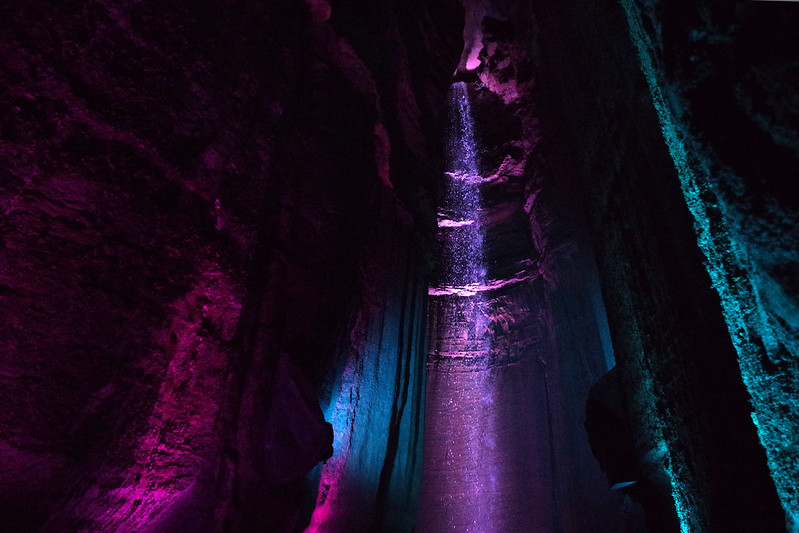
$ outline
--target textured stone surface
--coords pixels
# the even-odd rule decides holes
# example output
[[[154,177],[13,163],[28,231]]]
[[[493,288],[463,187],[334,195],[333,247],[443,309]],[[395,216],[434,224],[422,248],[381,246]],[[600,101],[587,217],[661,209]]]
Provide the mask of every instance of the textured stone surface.
[[[420,386],[406,375],[423,369],[418,343],[426,261],[424,250],[432,226],[435,168],[440,167],[436,138],[438,108],[460,50],[460,12],[453,3],[298,2],[127,3],[98,1],[86,2],[10,1],[0,6],[0,148],[3,245],[0,251],[0,320],[2,331],[0,443],[0,529],[11,531],[191,531],[293,530],[309,519],[316,487],[302,488],[303,475],[328,454],[331,437],[316,396],[330,397],[346,372],[364,373],[357,360],[383,365],[383,375],[362,377],[369,385],[348,431],[390,435],[372,451],[376,467],[340,483],[339,491],[359,493],[358,514],[370,524],[384,519],[377,510],[397,491],[406,494],[392,517],[412,514],[418,468],[400,468],[396,440],[418,445]],[[381,322],[392,323],[395,346],[381,345]]]
[[[697,242],[703,237],[696,232],[674,161],[666,148],[648,88],[628,36],[625,12],[615,4],[576,2],[560,7],[548,6],[536,12],[539,65],[552,85],[539,84],[549,112],[542,120],[545,129],[562,143],[564,167],[582,178],[588,195],[594,241],[620,378],[635,439],[636,453],[650,479],[673,497],[683,530],[783,530],[785,526],[763,449],[758,441],[736,353],[713,282]],[[678,77],[672,82],[689,89],[693,81]],[[779,419],[791,424],[792,415],[786,411]],[[580,36],[564,42],[562,35]],[[746,273],[732,269],[734,277]],[[726,115],[718,114],[718,126]]]
[[[791,530],[799,528],[799,497],[796,471],[799,428],[799,408],[795,398],[799,385],[799,246],[799,188],[794,177],[799,159],[799,110],[795,94],[799,83],[798,20],[796,11],[780,4],[714,5],[710,2],[670,4],[667,8],[657,1],[624,4],[669,149],[677,167],[683,192],[692,215],[714,288],[720,296],[724,317],[736,350],[744,382],[751,396],[754,420]]]
[[[462,52],[463,8],[453,0],[395,2],[358,0],[155,2],[8,0],[0,5],[0,400],[0,529],[7,531],[228,531],[313,529],[339,531],[413,528],[420,470],[425,300],[442,172],[439,123],[446,90]],[[796,15],[784,3],[627,2],[651,85],[643,78],[624,12],[616,2],[467,1],[468,12],[485,16],[482,88],[474,93],[484,149],[490,279],[520,281],[492,293],[490,323],[495,336],[493,368],[481,376],[440,374],[429,382],[443,398],[456,393],[470,402],[475,385],[505,384],[494,397],[506,421],[530,426],[496,431],[521,468],[503,470],[513,482],[530,489],[525,473],[542,473],[531,514],[518,494],[507,501],[510,522],[575,530],[618,530],[619,497],[609,497],[582,433],[582,404],[611,359],[602,302],[605,298],[633,461],[653,492],[635,495],[649,508],[671,498],[684,527],[714,531],[783,531],[778,493],[790,520],[796,511],[797,197]],[[517,407],[545,399],[551,419]],[[671,134],[681,140],[690,174],[684,174]],[[536,113],[518,102],[532,89],[538,101]],[[513,46],[501,37],[517,30],[527,46]],[[331,430],[334,456],[308,479],[305,472],[330,455]],[[664,124],[669,153],[652,102],[653,88]],[[593,268],[592,245],[603,289],[600,297]],[[442,410],[430,425],[454,421]],[[519,59],[528,54],[536,77]],[[749,415],[754,406],[760,439]]]
[[[589,388],[612,365],[597,277],[582,218],[570,216],[569,204],[576,193],[572,184],[562,183],[557,168],[547,164],[533,94],[532,69],[513,22],[485,19],[479,81],[471,83],[470,98],[480,162],[482,207],[475,223],[482,225],[486,279],[473,296],[469,290],[441,291],[447,270],[435,278],[430,304],[430,330],[425,441],[425,473],[418,531],[641,531],[640,516],[622,494],[612,491],[591,453],[583,423]],[[442,227],[439,233],[439,251],[447,253],[458,244],[452,228]]]

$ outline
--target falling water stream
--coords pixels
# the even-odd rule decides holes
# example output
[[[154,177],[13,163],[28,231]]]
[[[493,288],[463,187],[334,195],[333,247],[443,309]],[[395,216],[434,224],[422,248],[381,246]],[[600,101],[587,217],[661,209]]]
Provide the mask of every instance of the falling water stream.
[[[497,432],[494,408],[495,384],[492,373],[484,369],[491,350],[484,290],[486,283],[483,243],[484,239],[480,215],[481,203],[478,158],[467,85],[459,81],[450,90],[450,127],[448,133],[446,187],[439,218],[439,271],[430,290],[430,314],[433,320],[428,367],[428,388],[425,460],[425,471],[420,529],[427,531],[490,531],[501,526],[502,517],[492,515],[504,511],[502,503],[502,450],[496,441]]]
[[[467,84],[457,82],[450,91],[450,124],[445,196],[439,216],[438,267],[430,289],[424,469],[418,531],[499,532],[517,531],[554,532],[561,530],[556,510],[558,497],[554,488],[552,432],[548,386],[543,360],[524,339],[510,342],[507,333],[498,330],[496,292],[486,274],[485,233],[481,220],[482,202],[479,188],[488,181],[481,177]],[[497,359],[507,358],[509,345],[523,354],[511,364],[496,364]],[[535,340],[544,336],[531,320],[523,335]],[[531,284],[519,284],[517,291],[530,291]],[[525,292],[522,298],[535,298]]]
[[[576,245],[566,221],[526,210],[530,195],[513,182],[514,176],[481,175],[480,136],[471,116],[470,97],[492,98],[469,84],[457,83],[450,90],[445,197],[439,215],[437,267],[428,294],[428,341],[422,489],[416,531],[439,533],[445,531],[492,533],[560,533],[568,531],[623,531],[628,523],[623,495],[611,490],[592,455],[583,423],[588,389],[610,366],[601,343],[606,326],[593,307],[591,292],[596,289],[590,256]],[[542,236],[543,248],[533,244],[531,232],[535,230]],[[509,257],[508,245],[524,251]]]
[[[486,287],[486,267],[484,263],[483,230],[480,218],[481,204],[480,184],[482,180],[478,167],[478,157],[466,83],[460,82],[453,85],[450,92],[450,125],[447,143],[447,154],[446,189],[438,219],[439,230],[438,271],[430,291],[435,306],[441,304],[439,316],[446,315],[452,337],[459,339],[456,349],[452,346],[440,347],[434,351],[438,356],[467,358],[476,362],[490,355],[490,340],[487,333],[486,301],[483,293]]]
[[[418,515],[411,507],[418,485],[395,480],[416,480],[419,410],[408,408],[404,412],[418,414],[400,420],[391,402],[370,401],[368,396],[386,393],[377,386],[382,383],[400,383],[396,366],[375,354],[396,357],[397,364],[416,365],[408,352],[392,349],[401,343],[404,306],[392,306],[396,318],[383,320],[373,354],[352,353],[324,413],[335,431],[334,456],[317,470],[318,494],[308,532],[370,530],[371,514],[362,511],[377,503],[381,517],[407,517],[409,523],[385,522],[388,530],[440,533],[446,531],[485,533],[561,533],[567,531],[622,531],[617,517],[621,499],[608,491],[606,479],[593,459],[582,424],[589,385],[607,370],[601,339],[586,283],[586,266],[568,239],[562,249],[551,246],[540,253],[532,245],[523,176],[482,177],[479,145],[469,101],[477,93],[474,86],[456,82],[449,94],[449,124],[444,196],[438,218],[437,264],[429,291],[427,372],[410,372],[415,390],[425,379],[423,469]],[[408,435],[395,434],[393,461],[386,463],[388,443],[375,435],[390,434],[388,423],[408,423]],[[516,247],[512,255],[503,247],[510,243]],[[545,231],[561,227],[548,222]]]
[[[460,81],[451,88],[451,108],[453,112],[450,121],[450,132],[447,149],[448,155],[446,192],[439,218],[439,224],[441,231],[447,234],[443,240],[444,246],[439,255],[443,262],[444,270],[441,281],[443,286],[467,288],[471,286],[478,286],[485,283],[486,270],[483,264],[483,237],[479,214],[481,204],[479,186],[480,179],[474,136],[474,127],[471,115],[466,84]]]
[[[533,433],[546,436],[546,419],[517,408],[524,405],[546,405],[543,389],[526,387],[531,378],[530,372],[540,371],[535,364],[497,367],[491,365],[493,333],[487,283],[481,210],[479,163],[466,83],[455,83],[450,92],[450,124],[445,196],[439,216],[439,271],[430,290],[430,333],[425,432],[425,461],[419,531],[515,531],[531,525],[530,501],[549,502],[549,496],[535,493],[547,489],[548,472],[536,472],[537,464],[529,458],[549,455],[544,439],[535,439]],[[557,530],[550,521],[528,531]]]

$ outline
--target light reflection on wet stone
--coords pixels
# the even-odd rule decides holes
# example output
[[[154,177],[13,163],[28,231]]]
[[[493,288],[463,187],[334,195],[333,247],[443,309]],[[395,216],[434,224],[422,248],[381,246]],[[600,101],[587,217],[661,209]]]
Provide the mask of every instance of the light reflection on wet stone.
[[[495,319],[499,299],[488,299],[488,291],[505,285],[487,282],[484,261],[478,167],[466,85],[455,84],[451,93],[451,122],[447,192],[440,218],[439,252],[440,272],[430,292],[430,331],[425,439],[425,460],[421,516],[417,529],[423,531],[505,532],[510,531],[554,531],[549,510],[553,507],[549,468],[549,437],[543,369],[530,358],[513,361],[503,346],[509,339],[495,339],[497,332],[504,332]],[[519,409],[531,405],[543,405],[544,409]],[[530,283],[530,278],[521,278],[515,282]],[[527,338],[537,337],[527,328]],[[534,512],[537,507],[547,512]]]

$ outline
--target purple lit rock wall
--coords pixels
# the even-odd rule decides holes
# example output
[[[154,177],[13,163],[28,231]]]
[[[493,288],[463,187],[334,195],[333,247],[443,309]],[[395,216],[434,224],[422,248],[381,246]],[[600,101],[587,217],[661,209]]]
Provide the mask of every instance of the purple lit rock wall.
[[[442,266],[431,288],[424,475],[418,531],[520,531],[642,531],[640,510],[621,493],[613,491],[592,454],[583,422],[589,388],[613,365],[598,278],[586,235],[585,218],[571,213],[579,191],[561,180],[558,168],[547,164],[533,89],[538,82],[513,22],[488,18],[483,20],[483,66],[478,69],[479,79],[468,86],[480,171],[472,186],[479,189],[481,209],[466,228],[480,226],[484,279],[453,279],[446,267],[451,258],[438,256]],[[472,245],[452,212],[441,213],[438,254],[467,253]],[[452,105],[451,113],[463,112],[460,105]]]
[[[339,494],[356,494],[360,518],[371,524],[412,513],[419,468],[405,467],[396,447],[418,446],[420,383],[407,377],[423,368],[419,347],[427,240],[433,234],[433,185],[438,176],[437,117],[460,52],[461,12],[451,2],[367,3],[337,2],[34,2],[6,1],[0,8],[0,135],[2,234],[0,253],[0,402],[0,529],[7,531],[200,531],[293,530],[309,520],[317,488],[303,486],[304,473],[329,455],[332,438],[318,401],[338,395],[343,376],[360,376],[358,412],[336,432],[365,434],[374,423],[373,467],[357,469],[366,443],[353,447],[352,475],[337,482]],[[383,368],[379,375],[364,375],[364,359]],[[381,516],[384,500],[396,502],[396,510]],[[330,513],[353,513],[344,503]]]

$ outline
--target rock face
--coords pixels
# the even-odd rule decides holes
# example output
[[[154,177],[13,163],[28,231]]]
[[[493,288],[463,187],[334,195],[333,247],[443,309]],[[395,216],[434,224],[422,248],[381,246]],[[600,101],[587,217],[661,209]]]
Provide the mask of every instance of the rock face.
[[[613,492],[592,456],[583,422],[589,389],[612,365],[605,318],[583,217],[570,217],[571,206],[577,193],[546,160],[534,97],[535,78],[519,32],[512,22],[488,17],[483,19],[482,65],[476,71],[480,81],[470,83],[469,96],[478,161],[476,177],[462,170],[471,150],[462,140],[448,140],[449,154],[448,196],[439,211],[439,263],[431,288],[424,475],[418,531],[641,531],[641,518],[619,492]],[[470,212],[471,196],[460,190],[465,180],[480,192],[479,212]],[[459,126],[450,135],[463,135]],[[457,199],[467,207],[457,210]],[[455,105],[452,113],[465,112]],[[477,225],[482,237],[474,237]]]
[[[561,158],[582,179],[588,195],[592,230],[619,375],[640,466],[651,473],[646,478],[671,493],[683,531],[747,530],[782,531],[795,512],[795,430],[796,357],[789,351],[797,330],[782,316],[791,306],[797,246],[785,223],[797,214],[783,172],[796,164],[779,136],[766,137],[763,123],[744,111],[761,100],[750,95],[758,83],[762,91],[775,91],[786,70],[777,67],[772,76],[754,75],[767,69],[760,35],[770,7],[663,6],[658,2],[625,3],[626,11],[608,3],[573,2],[561,7],[545,6],[534,13],[538,63],[550,85],[541,84],[544,132],[568,147]],[[780,119],[790,116],[791,100],[775,97],[763,100]],[[647,85],[626,33],[631,26],[652,84]],[[787,50],[787,22],[775,26],[781,51]],[[787,66],[784,55],[775,54],[774,61]],[[754,162],[764,162],[763,170],[751,168]],[[661,139],[659,117],[666,142]]]
[[[330,467],[345,473],[324,487],[332,517],[356,513],[370,527],[398,517],[410,522],[420,472],[407,448],[419,447],[426,251],[432,228],[435,169],[440,168],[436,119],[450,75],[458,61],[462,23],[457,4],[437,2],[128,3],[12,1],[1,6],[0,156],[4,170],[0,192],[3,220],[0,278],[2,336],[0,442],[0,529],[7,531],[205,531],[294,530],[309,522],[317,487],[303,488],[303,475],[336,447]],[[354,395],[346,425],[339,410],[321,411],[319,391],[325,408]],[[382,435],[380,442],[365,442],[369,431]],[[335,441],[326,420],[333,415]],[[369,452],[369,466],[357,461]]]
[[[709,2],[468,0],[340,0],[157,2],[6,0],[0,9],[0,379],[0,531],[172,531],[176,532],[438,530],[454,523],[441,509],[465,514],[465,502],[434,501],[448,482],[448,453],[469,451],[453,439],[466,421],[496,466],[497,491],[474,508],[508,531],[641,531],[641,516],[623,493],[643,503],[651,531],[781,531],[797,527],[797,394],[799,208],[793,174],[797,167],[796,14],[776,1],[719,6]],[[491,340],[480,366],[452,357],[435,359],[425,377],[427,290],[434,263],[436,213],[443,191],[442,115],[452,74],[470,87],[480,152],[487,283],[483,305]],[[468,352],[469,343],[437,334],[447,315],[433,312],[431,351]],[[427,426],[430,471],[419,516],[425,380],[430,390]],[[593,461],[582,422],[586,415],[598,464]],[[457,397],[459,411],[435,407]],[[610,493],[608,483],[638,482]]]
[[[720,296],[724,318],[737,353],[743,379],[751,398],[755,424],[791,530],[799,529],[799,497],[796,467],[799,456],[799,405],[795,399],[799,383],[799,237],[799,188],[794,177],[799,159],[799,107],[795,98],[799,81],[799,22],[795,11],[780,5],[715,6],[708,3],[661,6],[660,1],[625,6],[668,145],[676,166],[714,287]]]

